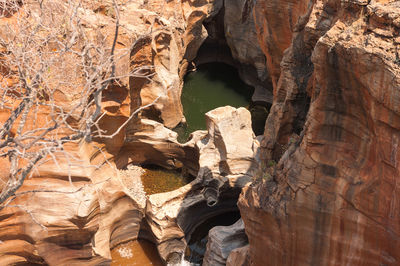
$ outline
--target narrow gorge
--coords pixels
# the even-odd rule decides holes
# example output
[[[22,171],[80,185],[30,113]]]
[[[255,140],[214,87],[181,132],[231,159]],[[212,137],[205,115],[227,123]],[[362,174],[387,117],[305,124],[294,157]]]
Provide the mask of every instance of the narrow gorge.
[[[3,100],[0,105],[1,141],[0,200],[13,179],[14,167],[30,165],[32,154],[13,164],[13,156],[40,153],[24,142],[33,139],[47,152],[35,163],[21,186],[0,203],[0,265],[256,265],[400,265],[400,259],[400,83],[400,2],[396,0],[116,0],[87,1],[83,0],[29,1],[22,0],[11,6],[0,3],[0,82]],[[29,57],[29,53],[38,53],[30,64],[14,64]],[[36,37],[40,46],[28,51]],[[25,132],[32,132],[34,137],[18,138]],[[25,30],[29,32],[25,40],[19,37]],[[37,67],[36,75],[29,75]]]

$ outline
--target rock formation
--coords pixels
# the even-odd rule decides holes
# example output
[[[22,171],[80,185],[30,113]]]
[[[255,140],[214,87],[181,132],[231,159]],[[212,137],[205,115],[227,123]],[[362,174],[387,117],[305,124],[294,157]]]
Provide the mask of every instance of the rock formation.
[[[149,196],[146,209],[146,220],[158,246],[159,253],[164,260],[171,262],[179,261],[194,229],[208,219],[219,214],[226,213],[237,209],[236,205],[237,199],[242,187],[249,183],[258,165],[257,161],[258,143],[252,132],[250,114],[246,109],[227,106],[215,109],[206,114],[208,132],[198,131],[191,141],[199,152],[199,164],[200,170],[195,181],[175,191],[157,194]]]
[[[57,160],[48,160],[35,170],[34,175],[26,181],[11,204],[0,211],[0,265],[19,263],[69,265],[76,263],[95,264],[107,263],[110,259],[110,248],[146,233],[146,223],[142,224],[146,204],[137,194],[135,180],[136,172],[125,174],[122,169],[132,163],[153,163],[172,168],[185,167],[189,173],[196,174],[199,169],[199,149],[195,144],[196,139],[206,133],[195,133],[192,141],[183,146],[176,141],[176,134],[163,126],[173,127],[184,119],[179,98],[187,62],[194,58],[207,33],[201,22],[216,13],[221,6],[222,1],[156,1],[135,1],[120,5],[120,27],[116,52],[131,49],[127,56],[121,56],[116,63],[116,75],[121,78],[104,91],[102,101],[102,117],[98,125],[107,134],[112,134],[132,116],[127,125],[111,138],[94,138],[89,142],[67,145],[64,152],[57,155]],[[106,44],[111,44],[115,27],[112,18],[112,3],[106,1],[102,2],[82,1],[82,24],[85,30],[95,32],[104,37]],[[70,100],[79,97],[72,89],[57,92],[59,103],[68,106]],[[227,187],[243,186],[251,177],[239,178],[240,170],[230,184],[222,182]],[[127,78],[131,70],[150,75],[151,80],[135,76]],[[37,12],[38,3],[27,1],[23,7]],[[137,108],[151,103],[156,99],[156,103],[146,108],[139,115],[134,113]],[[235,207],[240,188],[238,188],[229,204]],[[3,29],[13,20],[8,18],[1,21]],[[251,130],[250,121],[242,121],[245,125],[244,131]],[[198,192],[201,200],[205,201],[200,183]],[[45,122],[47,113],[42,111],[38,114]],[[6,119],[7,110],[2,110],[2,122]],[[162,241],[152,238],[163,250]],[[160,252],[165,260],[170,259],[166,253]],[[252,160],[252,155],[247,154],[245,161]],[[185,247],[180,245],[179,255]],[[252,143],[254,138],[246,133]],[[250,147],[256,149],[257,144]],[[3,167],[7,171],[7,163]],[[166,237],[174,238],[173,234]],[[71,83],[72,88],[77,83]]]
[[[92,177],[78,169],[74,169],[70,182],[61,170],[68,168],[68,165],[60,164],[60,169],[47,165],[47,171],[40,171],[40,176],[35,176],[25,182],[24,186],[18,191],[19,195],[10,206],[2,210],[0,226],[1,251],[0,264],[5,265],[22,263],[60,265],[69,265],[80,262],[90,265],[97,265],[110,260],[110,248],[120,243],[134,238],[138,236],[140,222],[144,214],[145,200],[143,191],[140,187],[140,175],[130,175],[129,179],[125,177],[125,173],[109,168],[103,168],[100,173],[95,171]]]
[[[226,265],[228,266],[243,265],[248,265],[250,264],[249,251],[249,245],[248,245],[232,250],[226,262]]]
[[[247,246],[248,242],[246,234],[245,234],[243,221],[240,219],[234,224],[230,226],[217,226],[211,229],[209,232],[207,247],[207,250],[204,256],[203,264],[202,265],[206,266],[210,265],[214,266],[223,266],[227,264],[227,260],[232,251],[238,248],[242,248],[243,246]]]
[[[254,1],[244,0],[225,0],[224,7],[224,29],[225,37],[233,58],[240,62],[239,69],[242,79],[247,83],[253,86],[255,90],[251,101],[262,101],[272,103],[272,91],[270,85],[270,80],[266,62],[266,58],[258,42],[258,39],[255,22],[253,18],[254,6]]]
[[[267,121],[262,150],[265,161],[279,160],[272,177],[244,190],[239,200],[239,205],[249,240],[249,265],[396,265],[400,264],[399,217],[398,213],[399,199],[399,170],[397,141],[399,137],[399,108],[400,66],[398,62],[400,7],[397,1],[290,1],[256,1],[262,9],[256,9],[256,19],[265,23],[258,22],[261,43],[268,59],[268,64],[274,85],[274,103]],[[307,118],[303,114],[304,128],[298,122],[298,109],[307,102],[307,97],[311,97]],[[299,138],[292,138],[292,134],[299,134]]]
[[[238,248],[221,235],[230,228],[213,229],[205,263],[213,264],[212,258],[228,265],[398,265],[400,261],[399,171],[400,107],[400,6],[397,0],[301,0],[297,1],[283,0],[199,0],[189,1],[139,0],[121,4],[117,50],[129,52],[116,60],[116,75],[122,77],[103,92],[102,99],[102,117],[98,126],[109,135],[127,123],[114,137],[105,139],[98,138],[67,145],[64,152],[44,162],[22,186],[10,205],[0,211],[0,264],[100,265],[110,263],[110,249],[121,243],[140,237],[154,241],[164,262],[176,262],[180,260],[191,234],[199,224],[216,215],[236,209],[238,195],[242,191],[238,202],[249,244]],[[243,78],[257,87],[255,98],[273,102],[260,147],[252,132],[249,112],[242,108],[222,107],[207,113],[207,131],[196,131],[186,144],[176,142],[176,133],[169,129],[184,121],[180,99],[184,75],[212,31],[222,26],[224,41]],[[197,177],[193,182],[175,191],[144,197],[139,180],[141,169],[131,164],[156,164],[169,168],[183,168]],[[111,45],[114,28],[111,1],[82,1],[82,22],[85,30]],[[66,106],[80,97],[73,89],[80,81],[77,73],[68,90],[57,90],[56,100]],[[7,34],[6,27],[13,19],[12,15],[0,21],[1,34]],[[9,170],[9,163],[2,160],[0,178]],[[26,1],[25,6],[37,10],[36,1]],[[8,111],[1,109],[0,120],[3,124]],[[38,115],[44,121],[48,112],[45,108]],[[273,100],[268,89],[270,81],[273,87]],[[132,72],[148,76],[126,76]],[[71,155],[78,164],[71,164]],[[263,162],[257,170],[260,156]]]

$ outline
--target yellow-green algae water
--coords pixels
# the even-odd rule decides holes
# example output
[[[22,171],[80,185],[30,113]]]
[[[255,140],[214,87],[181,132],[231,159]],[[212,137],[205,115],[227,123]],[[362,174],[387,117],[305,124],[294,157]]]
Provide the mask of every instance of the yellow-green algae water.
[[[218,107],[229,105],[235,107],[249,107],[253,88],[245,84],[240,78],[236,69],[228,65],[220,63],[207,63],[199,66],[196,71],[188,73],[185,77],[181,98],[184,114],[186,119],[187,125],[181,125],[174,129],[179,135],[178,139],[181,143],[187,141],[190,133],[199,130],[206,129],[205,113]]]
[[[154,166],[146,166],[145,171],[142,175],[141,178],[144,189],[147,195],[172,191],[181,187],[191,182],[193,178],[187,176],[183,176],[181,173],[176,170],[169,170]]]
[[[161,266],[163,265],[161,258],[160,258],[156,247],[152,242],[145,240],[140,239],[132,241],[117,246],[111,251],[112,259],[111,266],[124,266],[128,265],[137,266],[146,266],[150,265]],[[141,176],[142,184],[147,195],[171,191],[179,188],[191,182],[194,178],[182,175],[178,170],[169,170],[153,165],[147,165],[143,167],[145,172]]]

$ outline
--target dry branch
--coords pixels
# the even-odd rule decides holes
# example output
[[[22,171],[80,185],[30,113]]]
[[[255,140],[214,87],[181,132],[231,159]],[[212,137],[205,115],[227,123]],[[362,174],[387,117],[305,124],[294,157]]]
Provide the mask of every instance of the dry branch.
[[[0,187],[0,210],[6,206],[18,195],[16,192],[39,164],[47,158],[51,158],[57,166],[57,152],[67,152],[63,149],[67,143],[85,141],[90,142],[92,137],[113,138],[142,110],[154,104],[161,96],[157,97],[152,103],[132,111],[130,117],[113,133],[106,136],[98,123],[104,115],[101,104],[103,91],[113,84],[118,84],[119,80],[132,76],[148,78],[151,76],[151,66],[136,69],[125,76],[116,76],[116,63],[118,59],[130,55],[130,49],[116,49],[117,41],[120,28],[119,19],[119,8],[116,0],[112,1],[114,11],[113,22],[115,26],[110,44],[109,38],[101,33],[101,29],[87,29],[84,20],[85,16],[82,6],[82,1],[76,0],[54,1],[32,1],[12,0],[10,1],[0,1],[0,20],[10,20],[5,25],[1,25],[0,32],[0,110],[6,112],[8,116],[0,130],[0,157],[6,158],[10,165],[10,172],[6,181]],[[60,95],[64,95],[66,99],[60,99]]]

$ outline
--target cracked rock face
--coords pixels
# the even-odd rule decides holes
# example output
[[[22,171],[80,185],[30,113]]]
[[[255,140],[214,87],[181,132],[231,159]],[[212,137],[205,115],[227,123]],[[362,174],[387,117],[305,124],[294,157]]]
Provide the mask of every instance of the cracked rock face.
[[[199,142],[197,144],[200,150],[200,167],[206,167],[212,172],[221,175],[231,175],[246,174],[250,176],[253,174],[248,171],[254,169],[257,162],[255,157],[257,153],[258,145],[251,127],[251,119],[250,112],[242,107],[237,109],[229,106],[224,107],[220,107],[206,113],[206,120],[208,131],[208,135]]]
[[[266,24],[258,24],[267,55],[272,62],[281,63],[280,74],[275,76],[274,101],[266,126],[262,148],[265,161],[279,160],[273,178],[243,191],[239,200],[239,206],[249,240],[248,252],[250,259],[242,263],[256,265],[399,265],[400,223],[399,209],[400,203],[398,145],[400,134],[400,93],[400,64],[396,61],[399,45],[396,39],[399,35],[400,7],[398,1],[297,1],[291,9],[292,1],[256,1],[267,13],[255,15]],[[301,105],[301,98],[305,93],[310,99],[310,106],[300,138],[290,141],[290,135],[295,132],[296,109]],[[274,45],[276,39],[285,38],[287,47],[281,61],[272,50],[281,47]],[[277,10],[292,12],[290,23]],[[246,256],[243,250],[241,258]]]

